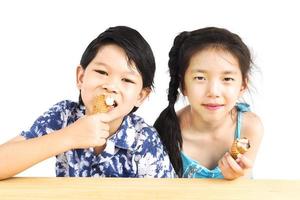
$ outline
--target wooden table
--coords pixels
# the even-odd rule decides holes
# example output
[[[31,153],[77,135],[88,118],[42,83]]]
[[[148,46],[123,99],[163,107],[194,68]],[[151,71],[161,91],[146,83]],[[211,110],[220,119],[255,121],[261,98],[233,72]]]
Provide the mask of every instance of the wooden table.
[[[159,199],[169,200],[180,199],[215,199],[246,200],[250,199],[261,200],[271,200],[276,199],[280,200],[295,199],[300,199],[300,180],[248,180],[244,179],[231,181],[211,179],[142,179],[120,178],[30,178],[32,177],[25,178],[19,177],[0,181],[0,200],[13,200],[20,199],[24,200],[47,199],[70,199],[74,200],[79,199],[83,200],[88,199],[95,199],[99,200],[108,199],[148,200]]]

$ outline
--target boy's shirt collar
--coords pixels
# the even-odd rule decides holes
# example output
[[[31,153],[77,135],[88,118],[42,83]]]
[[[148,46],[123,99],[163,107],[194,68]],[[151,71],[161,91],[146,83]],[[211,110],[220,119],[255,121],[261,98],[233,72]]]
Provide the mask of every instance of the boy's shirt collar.
[[[114,142],[116,147],[128,150],[133,150],[135,145],[134,145],[136,133],[136,130],[132,121],[131,115],[126,115],[128,116],[125,116],[123,121],[116,133],[112,136],[112,138]]]
[[[126,115],[122,123],[116,133],[111,136],[107,141],[105,149],[96,157],[99,159],[97,159],[99,163],[103,163],[107,161],[113,157],[119,150],[120,149],[124,149],[128,151],[134,151],[135,145],[136,145],[135,141],[136,131],[134,127],[134,125],[131,118],[132,116],[130,115]],[[92,147],[91,149],[89,150],[94,151]]]

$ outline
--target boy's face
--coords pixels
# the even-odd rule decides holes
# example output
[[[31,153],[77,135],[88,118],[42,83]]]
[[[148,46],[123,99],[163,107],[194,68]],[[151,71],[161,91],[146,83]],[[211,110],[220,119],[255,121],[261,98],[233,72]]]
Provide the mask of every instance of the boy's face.
[[[87,115],[91,113],[93,106],[94,98],[99,95],[104,94],[113,97],[118,105],[107,113],[112,116],[117,126],[122,122],[124,116],[128,114],[132,110],[134,106],[139,107],[145,98],[149,95],[150,89],[142,88],[143,84],[142,75],[138,72],[134,63],[129,63],[128,59],[124,50],[118,46],[113,44],[109,44],[101,47],[95,57],[89,64],[85,70],[80,65],[77,69],[77,87],[81,92],[81,96],[86,109],[86,113]]]

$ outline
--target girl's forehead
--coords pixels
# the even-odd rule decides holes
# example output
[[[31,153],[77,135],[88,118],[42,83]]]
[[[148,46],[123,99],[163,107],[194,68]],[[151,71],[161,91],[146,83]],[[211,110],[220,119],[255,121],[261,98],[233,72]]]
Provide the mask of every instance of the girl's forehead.
[[[224,50],[218,49],[206,49],[201,51],[197,52],[191,57],[188,68],[188,71],[193,71],[191,72],[197,71],[202,72],[200,71],[207,72],[213,71],[224,72],[241,72],[238,60],[236,57],[229,52]]]

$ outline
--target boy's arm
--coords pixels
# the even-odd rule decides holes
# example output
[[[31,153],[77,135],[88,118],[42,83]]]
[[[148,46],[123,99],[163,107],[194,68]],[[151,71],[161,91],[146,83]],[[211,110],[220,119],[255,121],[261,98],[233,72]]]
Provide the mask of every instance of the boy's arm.
[[[50,134],[35,138],[26,140],[23,136],[18,136],[0,146],[0,180],[11,177],[28,168],[48,158],[68,150],[71,148],[71,142],[65,137],[63,132],[68,130],[61,130],[57,131]]]
[[[0,180],[10,177],[52,156],[54,156],[71,149],[103,146],[106,142],[106,140],[109,135],[109,127],[106,123],[111,120],[110,117],[105,114],[96,114],[94,115],[82,117],[72,124],[64,128],[42,136],[25,140],[24,136],[19,136],[1,145],[0,146]]]

